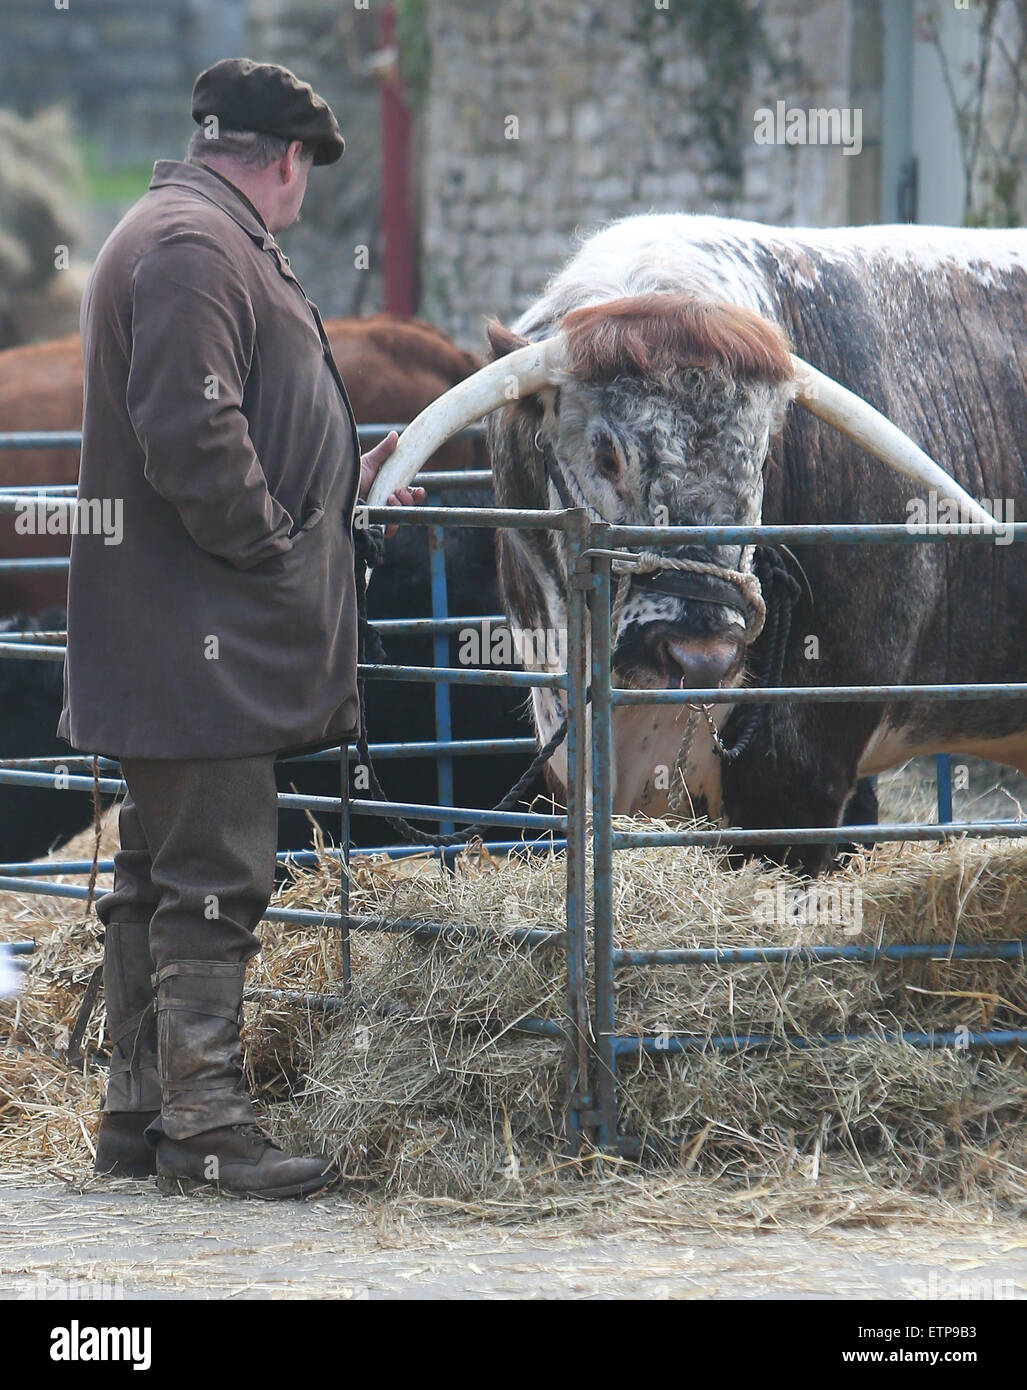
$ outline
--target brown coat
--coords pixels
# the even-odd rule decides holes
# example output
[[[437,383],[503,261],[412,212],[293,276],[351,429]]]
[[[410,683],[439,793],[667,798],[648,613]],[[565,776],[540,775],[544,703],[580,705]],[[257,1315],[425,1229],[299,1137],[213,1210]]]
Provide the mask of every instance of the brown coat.
[[[109,499],[123,506],[123,540],[107,545],[102,534],[75,534],[71,554],[65,702],[57,732],[77,748],[116,756],[190,759],[239,757],[328,744],[352,732],[357,722],[355,605],[351,527],[359,480],[359,450],[352,412],[318,315],[251,203],[204,165],[160,161],[147,192],[108,238],[93,267],[83,302],[84,419],[79,497]]]

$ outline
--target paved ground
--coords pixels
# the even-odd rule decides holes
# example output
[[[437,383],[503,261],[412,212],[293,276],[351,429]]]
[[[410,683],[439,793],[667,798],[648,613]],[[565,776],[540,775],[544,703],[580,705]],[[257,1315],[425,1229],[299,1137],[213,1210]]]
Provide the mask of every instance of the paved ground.
[[[0,1299],[78,1297],[121,1289],[125,1298],[568,1298],[939,1298],[1027,1298],[1027,1226],[962,1233],[866,1229],[722,1236],[703,1231],[648,1232],[638,1225],[595,1233],[554,1220],[509,1230],[501,1225],[433,1220],[428,1224],[337,1196],[306,1204],[270,1204],[199,1197],[162,1199],[142,1188],[75,1193],[55,1183],[0,1186]]]

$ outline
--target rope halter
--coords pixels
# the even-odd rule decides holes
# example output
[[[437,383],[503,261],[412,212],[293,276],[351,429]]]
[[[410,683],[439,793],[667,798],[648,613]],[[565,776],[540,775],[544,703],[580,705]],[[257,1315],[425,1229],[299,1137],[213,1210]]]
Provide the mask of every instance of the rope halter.
[[[622,612],[632,578],[640,575],[673,571],[707,575],[737,588],[744,604],[746,618],[745,645],[751,645],[762,631],[766,618],[766,607],[759,581],[753,570],[755,546],[749,545],[743,548],[738,569],[713,562],[666,556],[656,551],[646,550],[618,557],[611,562],[612,572],[620,576],[614,607],[617,626]]]

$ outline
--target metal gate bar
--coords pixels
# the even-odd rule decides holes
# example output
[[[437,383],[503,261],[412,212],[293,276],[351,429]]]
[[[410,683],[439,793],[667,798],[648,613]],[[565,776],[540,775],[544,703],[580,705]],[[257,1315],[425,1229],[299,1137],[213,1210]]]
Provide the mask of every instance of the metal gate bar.
[[[575,792],[568,815],[485,811],[454,806],[356,800],[349,797],[348,777],[342,776],[339,798],[279,793],[278,806],[337,812],[343,817],[344,835],[340,852],[340,900],[338,912],[270,907],[264,915],[270,921],[317,926],[334,925],[339,929],[343,988],[349,991],[349,933],[355,930],[460,938],[466,929],[450,924],[354,916],[349,910],[349,813],[356,812],[383,817],[397,814],[449,824],[465,821],[548,833],[544,842],[498,841],[493,847],[524,853],[564,851],[568,882],[566,932],[523,927],[503,932],[504,939],[529,944],[556,944],[566,948],[568,1016],[572,1021],[569,1052],[575,1059],[568,1115],[572,1129],[578,1129],[574,1099],[585,1076],[588,1060],[585,923],[586,704],[584,594],[571,604],[580,636],[571,670],[538,675],[528,672],[456,669],[441,663],[431,668],[398,665],[358,666],[360,677],[435,683],[436,690],[449,684],[566,690],[569,722],[568,755]],[[445,524],[494,528],[497,524],[526,529],[578,529],[569,544],[583,549],[583,520],[549,513],[497,509],[421,508],[416,516],[378,509],[368,514],[373,522],[399,521],[430,526],[436,539]],[[90,895],[84,885],[47,882],[47,876],[90,872],[93,863],[0,865],[0,890],[84,900]],[[535,750],[534,739],[477,740],[461,748],[453,742],[445,720],[446,702],[436,705],[441,715],[436,739],[411,746],[379,745],[382,756],[422,755],[448,759],[457,754]],[[429,620],[394,620],[386,625],[392,631],[432,633],[437,661],[448,656],[448,634],[486,618],[450,619],[440,570],[445,554],[434,546],[433,615]],[[91,767],[91,756],[70,754],[67,758],[0,760],[0,782],[53,788],[56,768]],[[66,634],[13,633],[10,641],[0,641],[0,656],[56,661],[64,660]],[[91,793],[92,775],[62,775],[64,789]],[[0,490],[0,511],[15,512],[27,493]],[[352,753],[343,745],[306,757],[336,758],[344,768]],[[67,567],[66,559],[11,563],[26,568]],[[120,777],[100,777],[99,790],[112,793],[125,787]],[[426,855],[422,848],[387,847],[393,855]],[[467,485],[479,485],[492,477],[487,473],[472,478],[462,474]],[[283,861],[317,857],[311,852],[276,856]],[[114,759],[102,759],[104,771],[121,771]],[[435,852],[451,862],[460,847]],[[450,487],[458,475],[433,475]],[[37,435],[39,445],[53,445],[54,439]],[[0,447],[22,446],[7,439]],[[325,996],[339,1004],[343,996]]]
[[[614,708],[638,705],[888,703],[897,700],[1027,699],[1026,683],[669,690],[612,689],[612,562],[622,553],[612,545],[667,546],[684,540],[703,545],[791,541],[856,543],[864,539],[910,543],[921,540],[903,526],[634,528],[592,525],[590,605],[592,660],[593,819],[596,1085],[598,1100],[591,1131],[601,1151],[637,1153],[638,1139],[618,1132],[618,1059],[629,1056],[663,1056],[701,1051],[740,1052],[791,1047],[800,1050],[868,1042],[900,1042],[919,1047],[1006,1047],[1027,1045],[1027,1029],[861,1031],[781,1035],[746,1033],[713,1036],[669,1032],[656,1036],[632,1036],[616,1031],[614,969],[620,967],[755,963],[775,965],[857,961],[987,959],[1022,962],[1027,954],[1027,939],[974,943],[901,943],[863,947],[856,945],[729,948],[688,948],[642,951],[616,949],[613,936],[612,861],[615,850],[647,846],[726,846],[905,841],[944,841],[960,836],[1023,838],[1027,833],[1027,821],[953,823],[943,798],[951,793],[945,767],[939,776],[939,826],[897,825],[780,828],[747,830],[735,828],[658,832],[614,830],[612,816],[612,715]],[[1018,542],[1027,538],[1027,525],[1015,527]],[[960,540],[991,539],[963,532]]]
[[[569,560],[568,670],[560,673],[474,671],[442,665],[424,668],[388,664],[361,668],[361,677],[451,684],[543,688],[565,693],[567,718],[567,814],[481,812],[477,809],[350,800],[345,777],[338,798],[280,794],[279,805],[386,816],[397,812],[443,823],[469,821],[546,831],[543,853],[564,844],[567,876],[566,932],[527,928],[503,935],[528,942],[564,943],[566,950],[566,1025],[543,1019],[518,1020],[518,1029],[563,1041],[566,1050],[569,1121],[574,1132],[608,1150],[631,1148],[631,1137],[617,1135],[617,1060],[624,1055],[684,1053],[707,1047],[734,1051],[899,1040],[918,1047],[1023,1045],[1027,1029],[844,1032],[784,1038],[754,1032],[710,1038],[670,1031],[657,1037],[617,1035],[614,968],[757,963],[772,965],[916,959],[986,959],[1023,961],[1025,941],[725,948],[705,947],[650,951],[621,950],[614,946],[612,887],[613,852],[648,845],[755,845],[904,840],[947,840],[961,835],[1022,837],[1027,831],[1024,821],[953,823],[947,765],[938,760],[939,822],[936,826],[890,824],[866,827],[799,827],[771,830],[722,829],[660,832],[614,830],[612,814],[612,710],[633,704],[863,702],[1027,698],[1027,683],[656,691],[613,689],[611,673],[611,561],[630,545],[652,548],[683,544],[816,543],[847,544],[992,540],[974,527],[914,534],[904,525],[626,527],[591,524],[583,510],[554,512],[429,506],[412,511],[365,509],[372,522],[428,526],[430,537],[449,526],[563,531]],[[52,864],[0,866],[0,889],[86,898],[85,886],[47,882],[45,875],[80,871]],[[409,931],[421,935],[461,936],[465,929],[451,925],[354,917],[345,908],[347,840],[339,852],[343,876],[340,924],[344,930]],[[433,584],[433,619],[394,620],[394,631],[432,633],[437,661],[452,630],[481,619],[449,619],[442,591]],[[595,1015],[589,1020],[587,984],[586,810],[592,791]],[[40,660],[62,660],[63,646],[25,632],[0,641],[0,654]],[[78,433],[0,435],[0,448],[76,446]],[[0,770],[0,780],[52,786],[52,773],[33,770],[47,761],[30,759]],[[335,915],[301,909],[268,909],[268,919],[321,926]],[[0,488],[0,511],[13,512],[41,495],[35,488]],[[443,733],[444,719],[435,739],[416,745],[420,755],[448,759],[459,754]],[[490,474],[430,474],[437,486],[478,486]],[[0,561],[0,568],[59,568],[68,560]],[[499,751],[531,740],[480,740],[472,752]],[[92,790],[92,777],[68,777],[72,790]],[[350,753],[342,747],[312,756],[338,758],[343,767]],[[410,754],[402,745],[384,745],[380,756]],[[1008,528],[1017,542],[1027,538],[1027,523]],[[42,494],[71,501],[71,486]],[[380,437],[390,426],[364,427],[367,437]],[[503,844],[532,853],[531,843],[504,840]],[[109,791],[123,784],[106,776],[100,785]],[[84,765],[87,759],[68,757],[64,765]],[[425,851],[392,847],[396,855]],[[15,872],[38,870],[40,879]]]

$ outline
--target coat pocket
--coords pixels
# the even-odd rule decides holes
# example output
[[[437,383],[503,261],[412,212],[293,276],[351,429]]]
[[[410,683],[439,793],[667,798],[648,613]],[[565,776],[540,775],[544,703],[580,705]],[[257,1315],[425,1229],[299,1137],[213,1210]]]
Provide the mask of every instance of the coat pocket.
[[[324,516],[333,497],[338,491],[342,478],[342,470],[338,459],[329,451],[324,451],[305,487],[295,513],[300,519],[290,534],[295,537],[314,529]]]
[[[312,507],[300,523],[290,534],[291,538],[296,538],[312,530],[323,518],[325,514],[325,507],[319,504]]]

